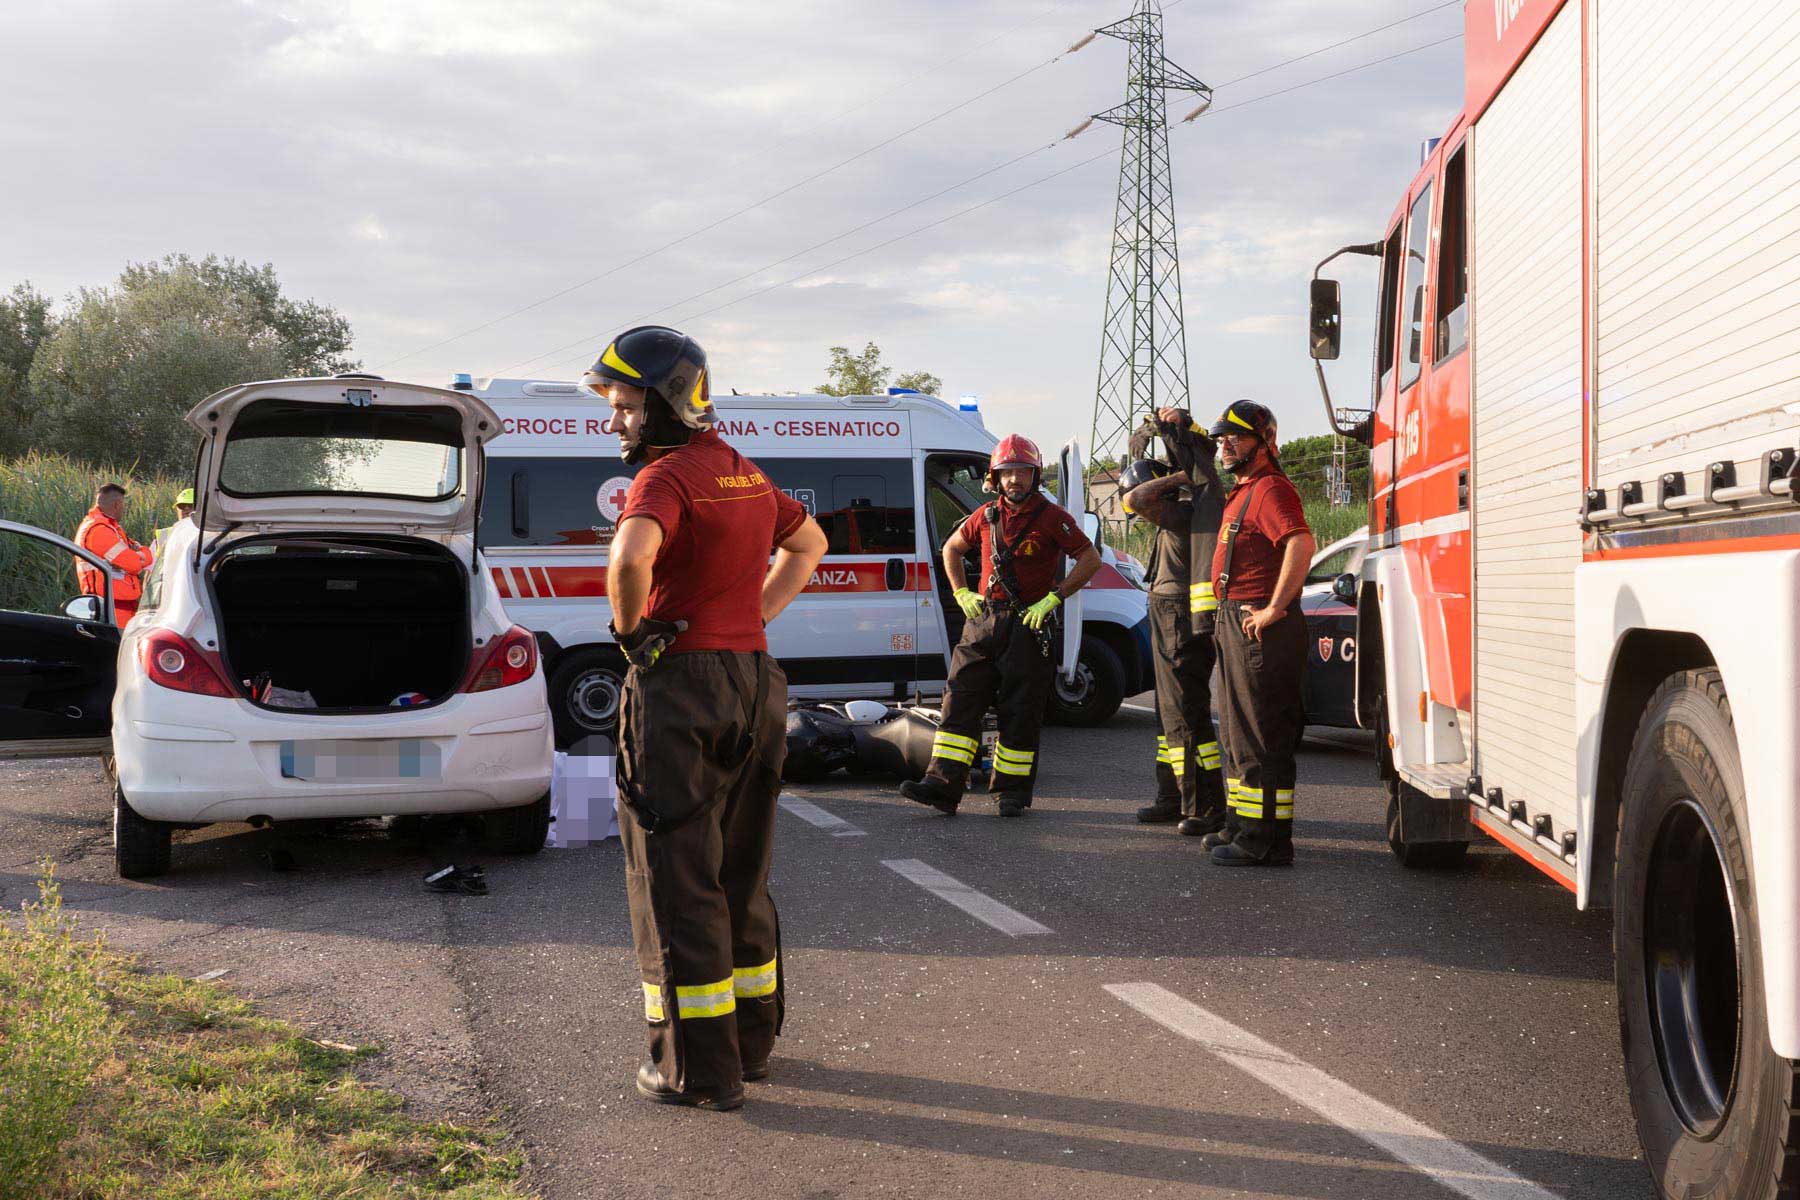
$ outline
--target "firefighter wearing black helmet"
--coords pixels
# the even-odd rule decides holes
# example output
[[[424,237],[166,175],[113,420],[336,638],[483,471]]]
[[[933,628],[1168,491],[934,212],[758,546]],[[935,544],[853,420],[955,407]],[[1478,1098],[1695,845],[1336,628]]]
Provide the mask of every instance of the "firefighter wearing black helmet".
[[[1082,588],[1101,565],[1099,553],[1065,510],[1048,500],[1039,489],[1043,462],[1035,444],[1016,433],[1002,439],[991,455],[986,489],[1000,495],[968,517],[946,543],[941,561],[966,622],[951,660],[942,719],[925,777],[901,784],[901,795],[953,816],[961,800],[968,771],[979,753],[982,721],[990,704],[996,708],[1000,726],[989,783],[1002,817],[1019,817],[1031,804],[1036,774],[1039,737],[1055,671],[1050,656],[1052,614],[1062,601]],[[980,547],[982,571],[978,592],[967,587],[963,557]],[[1059,585],[1054,580],[1057,558],[1064,553],[1077,561]]]
[[[1295,753],[1303,725],[1302,684],[1307,634],[1298,598],[1315,546],[1298,493],[1280,466],[1275,417],[1265,406],[1246,399],[1231,404],[1211,431],[1219,446],[1221,465],[1237,478],[1225,508],[1212,566],[1214,593],[1218,601],[1216,631],[1222,686],[1220,709],[1229,821],[1225,829],[1206,838],[1214,864],[1237,866],[1281,866],[1293,862],[1292,830],[1296,776]]]
[[[766,884],[784,747],[786,679],[767,651],[764,627],[802,590],[826,547],[826,538],[804,510],[716,434],[704,350],[672,328],[651,326],[632,329],[610,342],[581,382],[610,406],[625,461],[638,467],[609,549],[608,588],[615,639],[629,662],[619,724],[619,787],[628,899],[648,1030],[650,1060],[638,1071],[637,1090],[654,1101],[723,1110],[742,1104],[744,1080],[764,1077],[785,1008],[777,915]]]
[[[1149,562],[1150,614],[1156,706],[1159,729],[1157,761],[1158,793],[1152,804],[1136,811],[1140,823],[1178,823],[1180,834],[1203,838],[1225,824],[1225,798],[1221,769],[1221,751],[1212,723],[1211,676],[1217,659],[1212,626],[1216,603],[1204,578],[1210,565],[1203,563],[1199,588],[1190,569],[1195,487],[1188,472],[1204,465],[1198,486],[1202,489],[1220,487],[1211,469],[1213,446],[1184,409],[1160,409],[1132,443],[1134,452],[1146,451],[1150,438],[1160,435],[1172,450],[1177,442],[1194,447],[1188,470],[1176,470],[1157,460],[1141,457],[1128,466],[1120,481],[1122,507],[1130,514],[1151,523],[1157,531]]]

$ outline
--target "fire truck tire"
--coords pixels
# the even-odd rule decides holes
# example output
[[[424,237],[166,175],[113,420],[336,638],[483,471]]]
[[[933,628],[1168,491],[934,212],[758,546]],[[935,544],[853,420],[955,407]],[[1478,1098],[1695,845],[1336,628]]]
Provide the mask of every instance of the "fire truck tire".
[[[132,809],[120,788],[114,784],[115,805],[113,835],[116,869],[121,878],[140,879],[161,876],[169,871],[172,859],[172,824],[144,819]]]
[[[1465,841],[1409,842],[1403,836],[1400,815],[1400,790],[1411,786],[1397,779],[1389,780],[1389,798],[1386,816],[1386,833],[1391,852],[1400,865],[1409,869],[1451,869],[1461,866],[1465,861],[1470,843]]]
[[[1794,1200],[1800,1193],[1800,1106],[1794,1065],[1770,1047],[1758,934],[1757,899],[1749,866],[1742,773],[1730,708],[1719,672],[1707,668],[1674,674],[1652,695],[1633,741],[1621,794],[1614,896],[1614,944],[1622,1042],[1634,1115],[1650,1175],[1662,1197],[1708,1196],[1720,1200]]]
[[[524,806],[490,811],[484,817],[484,835],[489,849],[496,853],[518,855],[535,853],[543,848],[547,839],[551,816],[551,795],[547,793],[537,800]]]
[[[1064,683],[1059,669],[1053,682],[1046,715],[1050,724],[1078,727],[1098,726],[1115,714],[1123,701],[1125,673],[1119,657],[1106,642],[1093,635],[1083,635],[1073,684]]]
[[[622,656],[612,649],[585,649],[565,654],[551,673],[548,690],[554,720],[557,746],[565,748],[584,737],[594,735],[614,736],[626,670]]]

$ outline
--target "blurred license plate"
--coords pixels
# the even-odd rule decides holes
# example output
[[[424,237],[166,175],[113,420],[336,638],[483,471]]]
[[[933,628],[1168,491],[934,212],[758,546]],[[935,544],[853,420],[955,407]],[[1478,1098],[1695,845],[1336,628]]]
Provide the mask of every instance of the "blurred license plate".
[[[285,778],[307,781],[334,781],[435,780],[441,777],[440,750],[435,742],[423,739],[344,739],[328,740],[284,741],[280,743],[281,776]]]

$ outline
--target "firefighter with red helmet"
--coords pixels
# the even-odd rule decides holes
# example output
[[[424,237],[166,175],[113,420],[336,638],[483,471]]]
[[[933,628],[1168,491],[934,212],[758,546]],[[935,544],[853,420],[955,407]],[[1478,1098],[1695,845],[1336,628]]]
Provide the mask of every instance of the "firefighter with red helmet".
[[[989,782],[1001,816],[1018,817],[1030,806],[1036,774],[1039,737],[1055,673],[1050,654],[1053,612],[1087,582],[1102,565],[1099,552],[1077,526],[1075,519],[1041,492],[1042,458],[1035,443],[1015,433],[1002,439],[991,455],[986,488],[998,496],[969,516],[943,546],[943,568],[966,620],[951,662],[941,726],[934,737],[931,760],[924,778],[902,784],[902,796],[954,815],[963,794],[966,777],[979,752],[982,721],[991,704],[997,711],[1000,729]],[[978,589],[967,587],[963,559],[979,546],[981,571]],[[1060,585],[1054,577],[1061,554],[1077,560]]]
[[[1264,406],[1248,399],[1233,402],[1210,431],[1219,446],[1221,464],[1237,481],[1226,503],[1212,561],[1213,593],[1218,602],[1215,625],[1221,676],[1220,716],[1229,818],[1226,828],[1205,838],[1215,864],[1231,866],[1286,866],[1293,861],[1292,833],[1297,745],[1303,726],[1302,682],[1308,631],[1298,599],[1315,547],[1298,492],[1281,468],[1274,415]]]
[[[764,627],[805,587],[828,542],[806,511],[715,432],[705,353],[691,338],[663,326],[628,330],[608,345],[581,383],[610,406],[626,463],[639,466],[609,550],[608,591],[615,640],[629,663],[619,722],[619,798],[628,901],[648,1029],[649,1058],[636,1075],[638,1092],[657,1102],[728,1111],[743,1103],[743,1080],[764,1077],[785,1009],[777,914],[767,884],[785,738],[786,681],[767,649]]]

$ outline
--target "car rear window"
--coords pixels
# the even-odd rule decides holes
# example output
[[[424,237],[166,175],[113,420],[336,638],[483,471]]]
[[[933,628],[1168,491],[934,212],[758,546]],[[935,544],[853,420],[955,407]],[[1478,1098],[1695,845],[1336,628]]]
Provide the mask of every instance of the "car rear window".
[[[220,487],[235,496],[310,494],[356,494],[428,500],[447,499],[462,490],[461,415],[448,408],[389,409],[382,411],[270,400],[251,406],[234,421],[224,449],[219,476]]]

